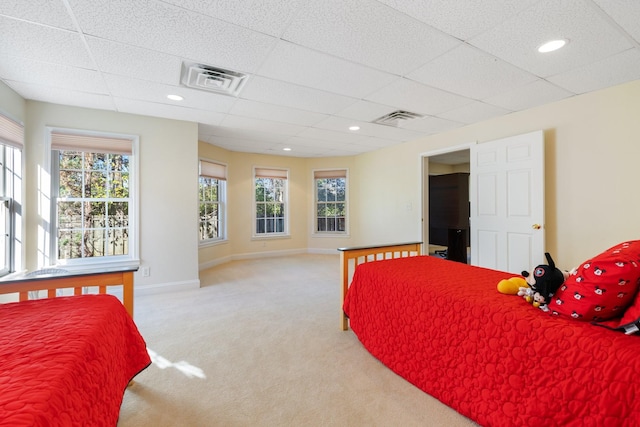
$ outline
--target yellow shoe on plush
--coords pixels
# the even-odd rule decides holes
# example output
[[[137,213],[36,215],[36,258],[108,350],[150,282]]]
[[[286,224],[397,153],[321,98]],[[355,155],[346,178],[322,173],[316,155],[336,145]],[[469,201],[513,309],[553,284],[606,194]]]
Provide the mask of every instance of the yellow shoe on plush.
[[[523,287],[528,287],[526,280],[522,277],[513,277],[508,279],[504,279],[499,282],[497,286],[498,292],[505,294],[513,295],[517,295],[520,288]]]

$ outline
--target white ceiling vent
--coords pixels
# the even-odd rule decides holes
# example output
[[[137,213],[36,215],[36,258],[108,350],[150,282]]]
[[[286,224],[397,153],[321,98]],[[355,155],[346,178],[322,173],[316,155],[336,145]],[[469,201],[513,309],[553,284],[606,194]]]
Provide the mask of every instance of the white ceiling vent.
[[[424,117],[422,115],[402,110],[398,110],[380,117],[372,122],[374,123],[389,126],[398,127],[401,123],[401,121]]]
[[[234,96],[238,95],[248,78],[246,74],[211,66],[195,63],[184,62],[182,68],[181,83],[188,87],[201,90],[205,90],[222,94]]]

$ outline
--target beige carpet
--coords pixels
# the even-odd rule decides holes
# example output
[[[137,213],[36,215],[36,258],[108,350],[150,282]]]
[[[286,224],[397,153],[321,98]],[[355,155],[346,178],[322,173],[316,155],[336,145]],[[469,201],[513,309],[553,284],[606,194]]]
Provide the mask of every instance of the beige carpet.
[[[141,296],[136,299],[135,320],[149,347],[156,354],[154,363],[136,378],[136,384],[125,391],[118,427],[166,426],[475,426],[472,422],[416,388],[386,368],[363,348],[353,333],[340,331],[339,261],[337,255],[299,255],[287,257],[232,262],[201,272],[201,289]]]

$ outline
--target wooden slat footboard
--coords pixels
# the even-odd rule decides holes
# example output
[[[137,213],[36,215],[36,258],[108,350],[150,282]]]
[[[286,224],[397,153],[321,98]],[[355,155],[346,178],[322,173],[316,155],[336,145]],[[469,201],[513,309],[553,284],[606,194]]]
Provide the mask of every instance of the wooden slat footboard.
[[[102,294],[107,293],[107,287],[122,287],[122,303],[129,314],[133,317],[134,309],[134,280],[133,276],[138,267],[133,268],[127,268],[117,271],[109,271],[73,272],[68,274],[36,276],[31,277],[21,276],[17,278],[0,280],[0,294],[18,294],[19,301],[25,301],[29,299],[29,292],[47,290],[47,298],[56,297],[58,289],[72,289],[75,296],[83,293],[83,288],[97,287],[97,293]]]
[[[350,279],[355,269],[359,264],[377,260],[397,258],[420,255],[422,242],[409,242],[405,243],[360,247],[338,248],[341,254],[340,261],[342,288],[341,308],[344,302],[345,297],[348,289]],[[342,330],[346,331],[349,328],[348,319],[342,310]]]

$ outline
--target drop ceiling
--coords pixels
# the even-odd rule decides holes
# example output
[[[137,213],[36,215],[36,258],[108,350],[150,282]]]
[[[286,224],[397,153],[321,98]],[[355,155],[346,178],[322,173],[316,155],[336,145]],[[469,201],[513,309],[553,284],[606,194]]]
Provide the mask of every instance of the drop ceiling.
[[[197,122],[200,140],[234,151],[305,157],[356,155],[640,78],[640,0],[247,0],[225,1],[191,0],[61,0],[15,1],[0,0],[0,79],[25,99]],[[240,90],[227,95],[183,85],[182,71],[195,64],[244,75]],[[537,53],[537,47],[552,39],[566,39],[569,43],[560,50],[545,54]],[[418,116],[386,125],[373,123],[378,119],[398,111]],[[166,95],[180,95],[183,101],[171,101]]]

